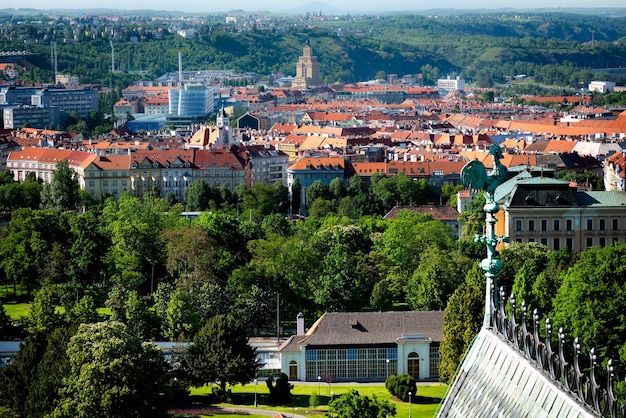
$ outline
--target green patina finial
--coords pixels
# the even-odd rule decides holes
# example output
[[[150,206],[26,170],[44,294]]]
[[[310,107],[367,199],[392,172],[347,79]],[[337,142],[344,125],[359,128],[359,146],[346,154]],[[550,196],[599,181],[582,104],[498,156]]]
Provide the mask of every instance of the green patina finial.
[[[503,266],[502,262],[497,258],[496,247],[499,242],[508,242],[508,237],[498,237],[495,233],[495,224],[497,220],[495,216],[499,210],[499,206],[493,198],[493,194],[497,187],[507,179],[508,169],[499,161],[503,156],[501,146],[493,145],[488,152],[492,155],[493,165],[492,173],[488,175],[485,167],[482,162],[475,160],[469,162],[461,169],[461,179],[465,187],[471,190],[484,190],[486,202],[484,208],[487,226],[485,235],[475,235],[475,242],[484,242],[487,247],[487,257],[481,261],[481,267],[485,272],[486,279],[485,302],[485,314],[483,326],[488,327],[491,321],[492,312],[491,295],[491,283],[496,286],[498,275]]]

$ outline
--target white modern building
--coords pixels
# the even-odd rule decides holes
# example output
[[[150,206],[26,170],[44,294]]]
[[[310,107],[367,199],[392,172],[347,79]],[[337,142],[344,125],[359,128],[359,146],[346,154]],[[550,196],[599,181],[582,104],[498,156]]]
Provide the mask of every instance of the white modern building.
[[[615,82],[607,81],[591,81],[589,85],[588,84],[588,89],[589,91],[593,91],[601,93],[607,93],[612,92],[615,90],[616,84]]]
[[[458,76],[455,78],[448,77],[444,79],[439,79],[437,82],[437,88],[441,90],[449,91],[453,91],[462,90],[465,88],[465,80]]]

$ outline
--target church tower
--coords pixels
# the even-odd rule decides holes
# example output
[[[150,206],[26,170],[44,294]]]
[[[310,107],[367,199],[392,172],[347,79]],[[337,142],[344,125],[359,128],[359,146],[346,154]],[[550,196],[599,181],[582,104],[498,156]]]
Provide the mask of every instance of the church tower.
[[[218,128],[228,127],[230,126],[230,122],[228,114],[226,112],[223,107],[218,112],[216,120],[216,124]]]
[[[314,86],[321,86],[323,83],[319,63],[316,56],[312,56],[312,50],[307,39],[307,43],[303,49],[303,55],[299,57],[296,67],[296,76],[292,83],[292,88],[307,89]]]

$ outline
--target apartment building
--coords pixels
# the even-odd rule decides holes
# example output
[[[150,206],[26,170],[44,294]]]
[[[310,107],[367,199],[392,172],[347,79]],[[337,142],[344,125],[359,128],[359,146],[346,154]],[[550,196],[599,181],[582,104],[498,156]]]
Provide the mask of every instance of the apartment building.
[[[510,241],[521,243],[537,242],[547,246],[550,250],[557,250],[566,247],[577,252],[583,251],[594,246],[607,246],[617,242],[626,243],[626,193],[617,191],[594,191],[578,190],[576,183],[545,177],[533,177],[527,172],[516,176],[503,184],[495,191],[494,197],[501,207],[496,225],[496,233],[501,236],[508,236]]]
[[[145,193],[155,193],[162,196],[172,193],[178,201],[183,201],[185,188],[193,181],[199,179],[214,187],[225,185],[232,191],[241,184],[250,184],[249,166],[238,155],[226,150],[137,150],[119,155],[108,155],[89,152],[43,148],[28,147],[23,150],[9,153],[6,166],[11,170],[16,181],[24,181],[28,172],[35,172],[37,177],[50,183],[57,163],[67,159],[70,167],[76,172],[80,188],[89,192],[95,197],[102,194],[118,197],[126,191],[141,198]]]

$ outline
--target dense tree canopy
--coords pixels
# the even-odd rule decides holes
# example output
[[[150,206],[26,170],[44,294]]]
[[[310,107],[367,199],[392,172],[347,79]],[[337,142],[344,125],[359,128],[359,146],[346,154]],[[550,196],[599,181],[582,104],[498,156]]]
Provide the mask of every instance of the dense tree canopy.
[[[153,417],[163,412],[164,401],[163,397],[167,387],[166,376],[167,369],[162,351],[152,344],[143,344],[142,340],[130,334],[124,324],[119,322],[104,322],[95,324],[82,324],[67,346],[70,369],[60,391],[61,399],[50,416],[58,418],[84,416],[117,417]]]
[[[195,337],[185,356],[185,360],[193,382],[198,385],[211,384],[215,383],[219,385],[221,390],[220,395],[225,397],[227,385],[244,384],[248,383],[256,377],[259,365],[256,358],[256,350],[249,345],[243,328],[237,319],[231,315],[217,315],[209,320],[202,328]]]

